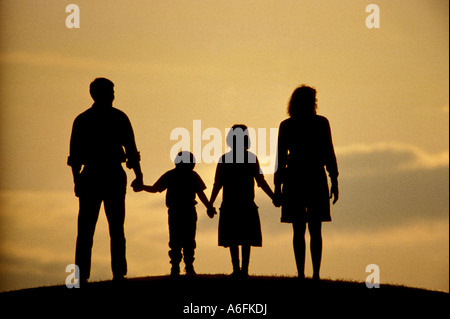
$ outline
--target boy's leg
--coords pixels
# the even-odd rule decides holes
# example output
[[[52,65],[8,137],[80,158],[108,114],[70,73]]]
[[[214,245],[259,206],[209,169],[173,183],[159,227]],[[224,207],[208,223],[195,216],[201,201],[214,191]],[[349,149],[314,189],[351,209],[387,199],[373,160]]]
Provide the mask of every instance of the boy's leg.
[[[184,260],[186,268],[186,274],[191,275],[196,275],[193,265],[196,245],[196,241],[195,239],[196,235],[197,219],[197,215],[194,207],[192,214],[186,221],[183,231],[183,250]]]
[[[169,251],[170,263],[172,264],[171,275],[174,276],[179,275],[180,270],[179,265],[181,261],[182,257],[181,251],[182,247],[180,237],[180,228],[179,221],[174,214],[171,214],[171,210],[169,210],[169,246],[170,250]]]

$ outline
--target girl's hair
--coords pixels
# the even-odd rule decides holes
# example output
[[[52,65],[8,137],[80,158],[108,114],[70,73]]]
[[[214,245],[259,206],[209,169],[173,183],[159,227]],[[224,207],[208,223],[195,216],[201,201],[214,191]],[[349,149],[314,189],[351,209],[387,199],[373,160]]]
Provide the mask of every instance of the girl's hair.
[[[233,150],[235,145],[239,146],[242,145],[245,149],[249,149],[250,147],[250,141],[249,137],[248,128],[246,125],[242,124],[235,124],[230,130],[227,135],[226,140],[227,145]]]
[[[306,116],[315,115],[317,108],[316,90],[310,86],[302,85],[293,91],[290,100],[288,104],[288,114],[292,117],[297,118]]]

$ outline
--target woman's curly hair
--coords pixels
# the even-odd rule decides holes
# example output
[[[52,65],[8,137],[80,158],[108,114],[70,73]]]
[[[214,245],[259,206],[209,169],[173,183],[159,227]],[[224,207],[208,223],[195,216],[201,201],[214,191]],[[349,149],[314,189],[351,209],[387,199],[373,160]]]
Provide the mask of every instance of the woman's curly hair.
[[[302,85],[295,89],[291,96],[290,100],[288,104],[288,114],[292,117],[297,118],[306,116],[315,115],[317,110],[317,102],[316,95],[317,91],[313,87]]]

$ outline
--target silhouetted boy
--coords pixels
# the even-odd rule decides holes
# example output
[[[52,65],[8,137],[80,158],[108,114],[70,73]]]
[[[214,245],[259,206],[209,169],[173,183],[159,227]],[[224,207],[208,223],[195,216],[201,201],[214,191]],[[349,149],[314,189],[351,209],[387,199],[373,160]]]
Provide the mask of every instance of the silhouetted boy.
[[[207,209],[207,214],[211,219],[216,212],[204,193],[205,185],[200,176],[193,170],[195,166],[195,159],[193,154],[189,152],[180,152],[175,159],[175,163],[176,167],[162,175],[153,186],[145,185],[132,185],[135,192],[143,190],[152,193],[161,192],[167,189],[166,198],[166,206],[168,207],[169,223],[169,249],[170,262],[172,265],[171,276],[178,276],[180,272],[179,264],[184,256],[186,275],[196,275],[193,265],[196,243],[195,239],[196,233],[197,214],[196,209],[196,194]]]

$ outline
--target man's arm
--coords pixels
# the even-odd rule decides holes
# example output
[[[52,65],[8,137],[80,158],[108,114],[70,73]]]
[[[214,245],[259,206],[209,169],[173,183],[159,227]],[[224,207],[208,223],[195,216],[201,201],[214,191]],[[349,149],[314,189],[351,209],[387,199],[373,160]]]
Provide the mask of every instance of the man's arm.
[[[81,133],[79,127],[79,121],[77,117],[74,121],[71,134],[70,143],[69,158],[68,156],[67,164],[71,167],[73,178],[75,195],[78,196],[78,182],[82,167],[82,161],[80,157],[81,151],[81,146],[80,137]]]
[[[134,133],[131,123],[128,117],[124,114],[125,127],[126,127],[125,131],[124,146],[126,154],[127,160],[126,166],[134,171],[136,177],[134,181],[133,180],[134,185],[143,185],[143,176],[141,168],[140,163],[141,158],[136,145]]]

